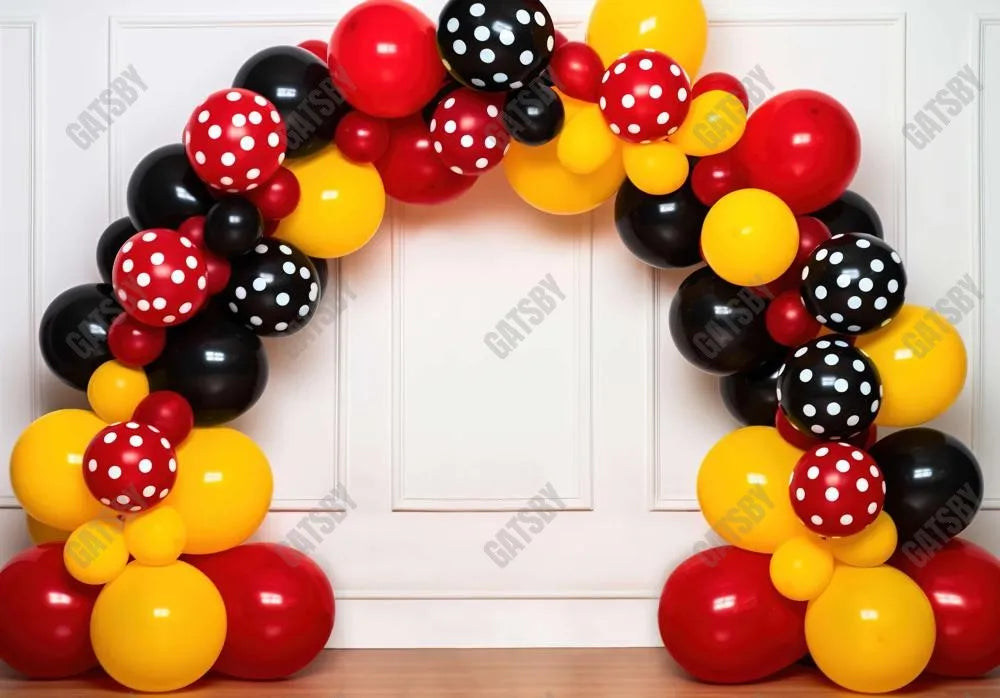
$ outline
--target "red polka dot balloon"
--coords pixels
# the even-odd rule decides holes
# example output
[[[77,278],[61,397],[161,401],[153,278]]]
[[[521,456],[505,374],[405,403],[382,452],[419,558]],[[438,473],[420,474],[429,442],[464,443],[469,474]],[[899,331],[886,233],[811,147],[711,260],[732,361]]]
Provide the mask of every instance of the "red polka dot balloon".
[[[875,521],[883,507],[886,489],[885,480],[874,459],[865,451],[846,443],[827,443],[816,446],[803,455],[794,469],[789,487],[791,502],[796,515],[808,529],[822,536],[837,538],[859,533]]]
[[[104,505],[119,512],[133,513],[146,510],[156,505],[168,495],[176,480],[177,462],[173,446],[155,427],[135,422],[111,424],[96,435],[85,451],[83,473],[86,484],[92,495]]]
[[[611,131],[625,140],[635,143],[646,143],[660,140],[674,133],[683,122],[689,112],[691,86],[681,66],[664,54],[649,49],[632,52],[615,61],[604,74],[599,94],[599,105]]]
[[[170,229],[153,229],[134,234],[120,249],[113,266],[112,281],[117,299],[126,312],[140,322],[153,327],[163,327],[179,324],[193,317],[205,302],[208,296],[206,262],[203,254],[188,238]]]
[[[198,176],[212,187],[234,193],[252,190],[272,177],[284,161],[287,137],[282,117],[271,102],[259,94],[241,88],[231,88],[213,93],[192,114],[185,128],[183,137],[188,158]]]
[[[479,175],[493,168],[501,162],[509,147],[510,138],[502,122],[502,110],[496,98],[484,93],[462,88],[452,92],[435,109],[429,128],[435,150],[447,166],[456,174]]]

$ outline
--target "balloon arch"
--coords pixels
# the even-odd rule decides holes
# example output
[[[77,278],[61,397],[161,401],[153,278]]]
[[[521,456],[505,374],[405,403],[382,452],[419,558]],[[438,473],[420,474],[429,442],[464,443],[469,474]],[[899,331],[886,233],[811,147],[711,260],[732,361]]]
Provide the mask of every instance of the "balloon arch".
[[[752,112],[741,80],[724,73],[698,74],[708,35],[700,0],[597,0],[585,42],[566,40],[540,0],[448,0],[437,24],[401,0],[368,0],[348,11],[329,40],[265,48],[241,65],[231,86],[209,94],[182,128],[182,142],[158,148],[140,162],[127,185],[128,217],[110,224],[97,245],[102,283],[72,287],[50,303],[39,328],[42,356],[59,378],[87,393],[91,410],[65,409],[46,414],[25,429],[11,453],[11,480],[38,546],[16,556],[0,573],[0,659],[32,678],[62,678],[100,666],[117,681],[138,691],[169,691],[191,684],[210,670],[241,679],[285,678],[310,663],[328,639],[335,619],[332,586],[313,561],[291,547],[245,543],[266,516],[272,493],[271,466],[251,438],[222,425],[248,410],[264,391],[269,371],[260,336],[291,336],[315,317],[326,280],[324,260],[354,253],[376,234],[389,197],[408,204],[441,204],[460,195],[496,166],[525,203],[550,214],[575,216],[614,197],[617,228],[627,249],[655,268],[699,266],[680,286],[670,308],[670,331],[681,354],[696,367],[720,376],[724,402],[746,426],[720,439],[701,464],[696,485],[701,509],[723,545],[693,555],[668,577],[660,603],[659,624],[665,647],[688,673],[710,683],[759,681],[810,654],[821,672],[844,688],[884,693],[904,687],[925,671],[952,677],[978,676],[1000,665],[1000,561],[955,536],[967,527],[983,501],[983,479],[975,457],[956,439],[920,425],[945,412],[964,387],[967,355],[959,334],[936,310],[905,304],[907,274],[870,204],[848,189],[860,161],[862,141],[850,112],[830,95],[804,89],[777,94]],[[902,428],[880,440],[878,427]]]

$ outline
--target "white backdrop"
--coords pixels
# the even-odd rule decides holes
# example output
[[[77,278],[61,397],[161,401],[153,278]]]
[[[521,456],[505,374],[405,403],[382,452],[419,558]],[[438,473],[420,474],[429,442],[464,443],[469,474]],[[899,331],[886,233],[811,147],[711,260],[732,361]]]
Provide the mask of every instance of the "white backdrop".
[[[523,205],[495,173],[455,204],[429,209],[393,205],[380,233],[366,249],[330,267],[335,283],[324,302],[345,309],[316,331],[268,344],[272,379],[261,402],[238,423],[267,449],[277,478],[273,511],[257,538],[276,541],[309,528],[307,511],[329,507],[329,491],[342,485],[353,501],[313,553],[335,584],[339,611],[332,646],[657,645],[655,604],[665,575],[709,533],[693,495],[699,458],[734,425],[718,398],[715,380],[684,364],[672,346],[664,319],[671,295],[685,273],[655,273],[628,255],[615,234],[610,206],[574,219],[549,218]],[[193,104],[228,83],[244,58],[265,46],[327,36],[350,2],[226,0],[1,0],[0,10],[0,207],[4,256],[0,381],[0,439],[5,450],[35,414],[83,402],[48,373],[36,350],[36,327],[46,304],[65,287],[97,279],[93,248],[107,221],[125,214],[124,189],[133,166],[151,148],[176,140]],[[989,129],[1000,109],[1000,5],[990,0],[739,0],[709,0],[710,44],[704,70],[722,69],[742,77],[759,65],[778,91],[806,86],[829,92],[848,105],[863,131],[864,159],[854,188],[874,202],[911,272],[911,300],[930,306],[969,274],[987,295],[958,325],[972,350],[971,380],[961,400],[939,423],[976,449],[986,474],[989,503],[969,535],[1000,552],[1000,438],[986,417],[1000,410],[1000,363],[986,359],[1000,346],[1000,289],[987,275],[1000,261],[995,229],[1000,218],[1000,135]],[[922,149],[904,139],[903,127],[967,64],[979,75],[985,90]],[[130,64],[148,87],[94,144],[81,150],[65,129]],[[566,297],[515,351],[501,360],[482,339],[545,278]],[[532,541],[497,562],[483,548],[540,492],[556,493],[567,510],[521,523]],[[5,477],[0,487],[0,556],[4,561],[29,542]],[[588,0],[552,0],[548,6],[566,34],[581,39],[589,10]],[[442,0],[424,0],[418,3],[435,17]]]

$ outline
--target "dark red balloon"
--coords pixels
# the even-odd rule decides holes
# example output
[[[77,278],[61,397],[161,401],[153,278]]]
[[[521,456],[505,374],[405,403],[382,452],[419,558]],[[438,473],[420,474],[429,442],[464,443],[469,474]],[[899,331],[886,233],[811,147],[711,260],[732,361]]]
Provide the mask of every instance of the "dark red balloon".
[[[348,114],[338,124],[335,135],[335,142],[337,147],[346,158],[358,163],[373,163],[384,155],[388,149],[390,141],[390,132],[388,123],[382,119],[368,115],[362,112],[355,111]]]
[[[428,126],[418,114],[409,118],[392,121],[390,125],[390,144],[386,154],[375,163],[385,185],[387,193],[393,198],[406,203],[419,204],[438,204],[456,198],[474,185],[478,177],[458,174],[448,169],[434,149]]]
[[[748,178],[742,167],[734,157],[732,150],[700,159],[694,167],[691,176],[691,183],[692,189],[698,199],[705,205],[711,207],[720,199],[732,192],[749,187]]]
[[[134,412],[133,417],[134,421],[156,427],[173,446],[178,446],[187,438],[194,426],[194,416],[191,406],[185,398],[176,392],[164,390],[152,392],[139,403]]]
[[[333,589],[324,573],[310,558],[290,547],[267,543],[252,543],[211,555],[186,557],[186,561],[205,573],[217,587],[224,600],[228,620],[226,641],[214,668],[218,672],[241,679],[262,680],[284,678],[301,670],[322,650],[333,629],[335,612]]]
[[[24,551],[12,558],[0,573],[0,660],[22,674],[34,679],[55,679],[73,676],[95,668],[98,663],[90,643],[90,619],[94,603],[102,587],[80,583],[67,572],[63,560],[63,543],[48,543]]]
[[[280,220],[265,220],[263,228],[263,237],[272,237],[280,226]]]
[[[186,237],[197,246],[203,250],[206,250],[204,232],[205,216],[192,216],[187,219],[178,227],[177,232]]]
[[[108,346],[116,360],[129,367],[138,368],[148,365],[160,356],[166,344],[166,328],[149,326],[124,313],[115,318],[109,328],[108,335]]]
[[[749,175],[751,186],[769,191],[782,198],[797,215],[819,210],[832,203],[846,191],[858,168],[861,152],[861,140],[856,123],[844,106],[827,94],[809,90],[794,90],[777,95],[764,103],[749,118],[744,136],[736,147],[737,156]]]
[[[699,680],[727,684],[745,683],[762,679],[791,665],[807,653],[804,631],[806,604],[790,601],[777,592],[770,579],[769,568],[771,556],[748,552],[732,546],[704,550],[684,562],[669,576],[661,595],[658,618],[661,637],[668,651],[681,667]]]
[[[557,50],[568,43],[569,41],[568,37],[563,33],[560,30],[556,29],[554,35],[555,42],[554,45],[554,50]]]
[[[815,338],[821,329],[821,325],[808,311],[802,302],[799,292],[795,290],[791,290],[782,293],[775,297],[769,305],[766,314],[766,324],[772,339],[785,346],[794,347],[807,342]]]
[[[445,69],[438,51],[435,24],[414,7],[399,0],[368,0],[347,12],[337,25],[330,40],[328,62],[335,86],[353,107],[368,114],[385,118],[398,118],[416,113],[435,96],[445,77]]]
[[[329,50],[328,44],[326,41],[317,39],[309,39],[298,44],[299,47],[309,51],[325,62],[327,62]]]
[[[229,261],[225,258],[206,251],[204,253],[207,271],[207,290],[210,295],[214,295],[220,293],[228,285],[231,273],[231,267]]]
[[[584,42],[568,42],[554,52],[548,68],[555,86],[562,92],[570,97],[592,103],[598,102],[601,82],[605,70],[600,57],[594,49]]]
[[[934,651],[926,671],[945,677],[964,678],[978,677],[1000,667],[1000,560],[982,548],[964,540],[952,539],[938,550],[909,549],[905,544],[890,563],[912,578],[926,594],[934,610],[937,634]]]
[[[745,86],[738,78],[730,74],[722,72],[707,73],[697,80],[692,87],[691,94],[691,99],[710,91],[719,90],[727,92],[737,97],[747,111],[749,111],[749,98]]]
[[[788,421],[782,410],[778,409],[776,413],[775,424],[777,430],[784,440],[800,450],[807,451],[825,442],[825,441],[799,431]],[[877,425],[871,424],[868,430],[845,441],[850,444],[866,450],[872,446],[878,439],[878,430]]]
[[[792,264],[784,274],[776,280],[766,285],[767,290],[773,297],[790,290],[799,290],[802,284],[802,272],[813,252],[818,246],[832,238],[829,228],[817,218],[806,216],[801,216],[797,218],[799,234],[799,247],[795,258]]]
[[[266,220],[276,220],[284,218],[291,214],[297,206],[300,198],[300,187],[296,176],[287,168],[281,167],[269,180],[256,189],[244,194],[259,210],[262,218]]]

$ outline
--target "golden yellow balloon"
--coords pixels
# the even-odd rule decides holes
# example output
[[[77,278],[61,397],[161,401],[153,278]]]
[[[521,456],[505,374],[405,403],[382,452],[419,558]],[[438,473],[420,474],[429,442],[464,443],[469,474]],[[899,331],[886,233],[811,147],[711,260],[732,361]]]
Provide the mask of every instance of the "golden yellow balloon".
[[[43,523],[34,518],[28,514],[25,514],[26,525],[29,536],[32,542],[36,545],[40,545],[51,542],[63,542],[69,537],[70,531],[61,530]]]
[[[299,204],[293,213],[281,221],[275,237],[292,243],[307,255],[323,258],[338,258],[356,251],[368,243],[378,230],[385,212],[386,196],[382,180],[374,165],[352,163],[333,146],[306,158],[288,160],[285,164],[297,177],[301,191]]]
[[[138,405],[150,392],[148,380],[144,370],[125,366],[113,360],[104,363],[93,373],[88,384],[87,395],[91,408],[98,417],[108,423],[126,421],[130,419]]]
[[[82,583],[94,585],[106,584],[120,575],[128,563],[129,553],[126,547],[121,523],[108,512],[105,518],[94,519],[83,524],[71,533],[64,546],[63,557],[67,571],[76,579]]]
[[[221,595],[209,578],[195,568],[183,562],[175,562],[167,566],[151,567],[132,561],[122,574],[104,588],[97,599],[91,616],[90,633],[94,651],[102,667],[116,681],[136,691],[163,692],[180,689],[196,681],[210,669],[220,654],[225,639],[227,623],[225,607]]]
[[[885,564],[891,557],[896,549],[898,538],[896,526],[889,515],[883,511],[873,523],[862,531],[852,536],[827,540],[827,544],[834,557],[841,563],[857,567],[875,567]]]
[[[747,123],[747,113],[739,99],[730,93],[718,89],[704,93],[692,100],[688,114],[678,130],[667,138],[688,155],[702,157],[722,153],[734,147],[742,137]]]
[[[557,142],[557,155],[560,163],[570,172],[581,175],[592,174],[608,164],[612,158],[619,157],[620,141],[609,129],[601,111],[596,105],[587,105],[566,122]]]
[[[782,200],[769,192],[757,189],[742,189],[724,196],[710,209],[702,227],[702,246],[706,261],[716,274],[733,284],[744,286],[759,286],[774,281],[789,269],[798,251],[799,239],[798,227],[794,214]]]
[[[875,423],[885,427],[911,427],[930,421],[945,412],[956,401],[964,386],[967,373],[967,354],[963,340],[954,327],[941,315],[932,309],[914,305],[905,305],[888,326],[858,337],[856,346],[871,358],[878,370],[884,390],[881,408]]]
[[[152,509],[127,519],[124,528],[124,539],[129,553],[140,563],[150,566],[158,566],[167,565],[177,560],[183,551],[186,541],[186,529],[180,513],[170,504],[161,504]]]
[[[271,469],[265,456],[252,439],[238,431],[227,428],[196,428],[177,450],[178,471],[176,482],[166,502],[179,513],[186,530],[185,554],[207,554],[222,551],[240,544],[252,535],[266,516],[271,499],[273,484]]]
[[[849,690],[866,693],[886,693],[902,688],[918,677],[930,660],[935,644],[935,620],[930,602],[918,585],[903,573],[891,567],[858,568],[837,565],[827,590],[808,606],[805,623],[806,638],[809,650],[815,663],[829,679]]]
[[[787,598],[796,601],[809,601],[819,597],[827,587],[832,577],[834,569],[834,557],[816,536],[804,535],[790,539],[779,546],[770,560],[770,577],[776,589]]]
[[[688,159],[678,147],[666,141],[649,144],[625,144],[623,152],[625,170],[629,179],[637,188],[650,195],[663,195],[678,191],[687,179],[690,168]]]
[[[706,47],[708,26],[704,8],[699,0],[597,0],[589,21],[586,41],[598,52],[605,66],[609,65],[623,54],[639,49],[649,48],[662,52],[681,64],[690,76],[695,76],[700,68]]]
[[[752,552],[771,553],[782,543],[806,532],[792,509],[787,487],[792,471],[803,452],[790,445],[772,427],[754,426],[740,429],[725,436],[705,456],[697,476],[697,495],[704,516],[713,529],[730,544]]]
[[[66,409],[49,413],[36,420],[23,431],[14,446],[10,462],[10,476],[15,496],[28,514],[40,522],[61,530],[72,531],[85,522],[99,516],[105,508],[90,494],[84,480],[82,470],[83,455],[91,440],[106,424],[89,411],[74,409]]]

